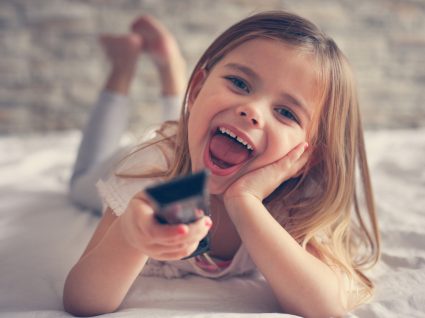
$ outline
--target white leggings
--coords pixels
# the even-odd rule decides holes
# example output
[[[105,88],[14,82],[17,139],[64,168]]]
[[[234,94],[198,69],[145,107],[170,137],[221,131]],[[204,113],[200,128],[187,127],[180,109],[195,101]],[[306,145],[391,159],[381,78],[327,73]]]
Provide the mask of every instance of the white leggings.
[[[100,95],[90,114],[89,119],[82,133],[82,137],[77,156],[71,176],[69,187],[69,196],[72,202],[78,206],[92,211],[97,214],[102,214],[102,203],[95,186],[98,180],[107,176],[119,158],[125,153],[127,149],[120,146],[120,141],[122,136],[127,129],[129,121],[129,102],[128,97],[105,91],[103,91]],[[162,120],[174,120],[178,118],[180,106],[180,99],[176,96],[163,96],[161,102],[161,108]]]

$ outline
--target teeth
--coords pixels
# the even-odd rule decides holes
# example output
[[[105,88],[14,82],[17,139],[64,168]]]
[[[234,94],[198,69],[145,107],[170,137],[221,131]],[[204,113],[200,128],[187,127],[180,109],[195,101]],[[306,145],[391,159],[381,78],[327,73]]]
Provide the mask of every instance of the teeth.
[[[253,150],[253,147],[240,137],[235,135],[234,133],[229,130],[225,128],[220,127],[219,130],[221,133],[226,134],[235,139],[242,144],[249,150]]]

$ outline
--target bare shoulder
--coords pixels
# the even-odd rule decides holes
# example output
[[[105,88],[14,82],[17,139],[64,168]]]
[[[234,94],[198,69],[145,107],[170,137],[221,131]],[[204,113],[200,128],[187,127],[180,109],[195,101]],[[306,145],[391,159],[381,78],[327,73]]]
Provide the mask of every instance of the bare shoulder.
[[[110,227],[117,219],[118,218],[109,207],[108,207],[104,213],[96,229],[85,250],[81,257],[82,258],[100,242]]]

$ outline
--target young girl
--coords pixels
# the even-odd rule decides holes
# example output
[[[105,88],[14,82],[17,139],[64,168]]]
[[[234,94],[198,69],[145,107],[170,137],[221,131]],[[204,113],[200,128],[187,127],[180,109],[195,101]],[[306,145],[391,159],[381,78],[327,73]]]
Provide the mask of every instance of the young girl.
[[[213,278],[241,275],[257,270],[266,278],[284,312],[310,317],[341,316],[371,295],[373,286],[362,270],[378,261],[379,238],[366,159],[354,81],[347,61],[334,42],[309,22],[298,16],[284,12],[265,12],[247,18],[231,27],[215,40],[200,59],[189,80],[179,122],[165,122],[153,137],[132,151],[125,157],[107,180],[101,180],[98,185],[106,209],[99,225],[81,258],[69,273],[64,289],[64,306],[67,311],[80,315],[93,315],[116,311],[138,274],[180,277],[191,273]],[[210,217],[205,215],[192,224],[164,225],[155,221],[153,208],[145,199],[143,188],[154,183],[198,171],[209,169]],[[208,253],[183,260],[197,248],[199,242],[210,231],[210,249]],[[360,210],[359,193],[366,208]],[[136,23],[135,32],[143,33]]]

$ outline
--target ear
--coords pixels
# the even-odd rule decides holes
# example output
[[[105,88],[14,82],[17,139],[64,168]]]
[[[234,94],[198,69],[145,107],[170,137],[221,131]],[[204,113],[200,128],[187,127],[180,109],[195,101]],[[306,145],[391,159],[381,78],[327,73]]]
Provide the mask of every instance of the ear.
[[[188,93],[188,99],[187,97],[188,104],[188,108],[190,112],[190,110],[193,104],[202,88],[205,81],[207,77],[207,71],[203,69],[199,69],[194,75],[189,86]]]

